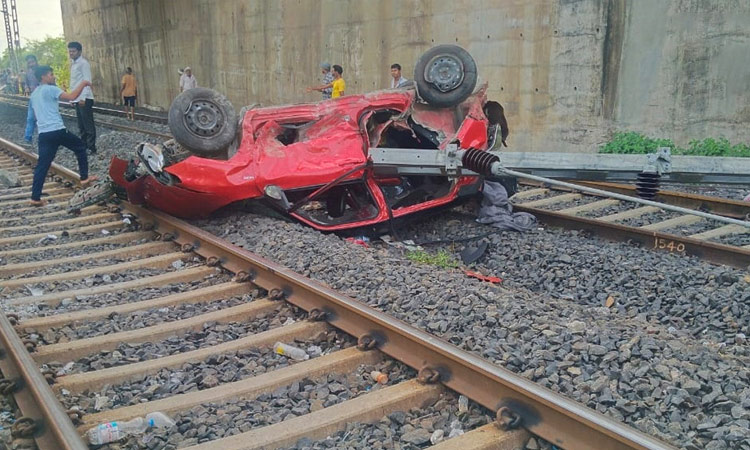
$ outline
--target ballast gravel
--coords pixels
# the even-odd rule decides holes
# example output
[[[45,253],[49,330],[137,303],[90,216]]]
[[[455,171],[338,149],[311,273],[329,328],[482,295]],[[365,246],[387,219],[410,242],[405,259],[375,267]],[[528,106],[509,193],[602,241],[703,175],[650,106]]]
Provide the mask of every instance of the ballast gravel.
[[[162,297],[172,294],[212,286],[232,279],[227,275],[222,273],[218,270],[200,279],[179,283],[172,283],[157,287],[142,287],[136,291],[121,290],[94,295],[78,295],[64,298],[60,302],[53,306],[42,303],[30,305],[9,305],[3,307],[3,311],[17,313],[22,320],[33,317],[64,313],[141,301]]]
[[[461,271],[411,263],[404,251],[375,242],[368,249],[353,245],[334,235],[325,235],[297,224],[242,213],[199,223],[204,228],[436,335],[636,428],[687,449],[750,449],[750,380],[747,342],[750,298],[750,278],[745,271],[712,265],[693,258],[609,242],[580,233],[544,228],[524,234],[497,231],[477,224],[463,214],[446,214],[400,230],[399,238],[424,241],[443,240],[445,244],[426,247],[427,253],[442,249],[456,256],[463,248],[483,241],[462,240],[489,233],[484,239],[490,249],[471,269],[503,278],[502,288],[465,277]],[[154,139],[125,133],[101,131],[98,156],[92,159],[93,172],[104,173],[111,154],[129,157],[138,141]],[[16,119],[0,122],[0,134],[20,143],[24,115],[16,111]],[[56,161],[75,170],[73,154],[62,150]],[[741,200],[745,191],[717,189],[713,194]]]
[[[122,315],[113,313],[103,319],[50,328],[40,332],[33,329],[23,329],[22,338],[29,335],[39,335],[39,345],[46,345],[93,337],[126,331],[134,330],[193,317],[198,315],[223,309],[246,303],[251,299],[241,296],[207,302],[189,303],[142,310]]]
[[[480,406],[468,401],[467,411],[459,410],[459,397],[451,392],[447,392],[433,404],[423,408],[404,411],[395,411],[382,417],[377,423],[349,423],[346,428],[324,439],[315,441],[305,438],[299,440],[292,449],[321,449],[342,448],[363,449],[424,448],[461,435],[474,429],[493,422],[492,413]]]
[[[275,353],[270,346],[263,348],[250,348],[222,354],[216,354],[200,361],[192,361],[172,369],[162,369],[158,373],[132,381],[113,385],[107,385],[97,391],[86,390],[79,395],[70,394],[62,398],[67,407],[77,406],[86,413],[92,413],[104,409],[115,408],[152,401],[176,395],[213,388],[217,386],[274,371],[293,364],[293,360]],[[332,331],[313,338],[290,342],[290,344],[307,351],[311,359],[328,354],[356,345],[356,340],[340,332]]]
[[[276,310],[260,314],[247,321],[239,322],[205,322],[200,329],[188,331],[179,335],[175,334],[162,339],[151,342],[131,343],[119,343],[114,350],[107,350],[75,360],[73,365],[65,369],[65,374],[87,372],[155,359],[162,357],[191,351],[235,340],[242,337],[266,331],[285,322],[289,319],[296,321],[304,319],[304,315],[300,310],[288,304],[280,304]],[[57,371],[63,369],[66,365],[62,362],[52,362],[47,365]]]
[[[348,374],[332,373],[319,379],[304,378],[300,381],[279,388],[270,393],[251,398],[204,404],[174,415],[172,419],[176,422],[176,426],[166,430],[162,429],[149,430],[141,436],[128,438],[123,448],[147,449],[162,448],[182,448],[238,434],[301,416],[403,381],[415,377],[413,370],[398,364],[385,363],[378,365],[362,365]],[[378,385],[371,379],[370,372],[374,370],[380,370],[389,373],[388,385]],[[273,365],[288,364],[281,355],[271,355]],[[108,449],[120,448],[110,445]]]
[[[750,281],[742,271],[708,264],[696,259],[661,253],[560,230],[541,229],[528,233],[498,232],[469,220],[467,213],[446,214],[402,229],[400,239],[448,240],[442,248],[456,256],[465,244],[451,241],[491,232],[488,252],[473,269],[505,279],[501,287],[468,278],[460,271],[412,263],[401,249],[374,242],[367,248],[352,244],[333,234],[325,235],[298,224],[243,213],[196,223],[205,229],[445,339],[454,344],[661,439],[688,448],[748,448],[750,416],[750,371],[746,368],[750,356],[746,343]]]

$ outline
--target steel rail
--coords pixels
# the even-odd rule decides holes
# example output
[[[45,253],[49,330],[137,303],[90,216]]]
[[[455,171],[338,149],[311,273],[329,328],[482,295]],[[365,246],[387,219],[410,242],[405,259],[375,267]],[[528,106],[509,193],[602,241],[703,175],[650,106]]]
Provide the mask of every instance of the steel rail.
[[[162,116],[161,116],[135,112],[134,116],[139,118],[139,120],[164,124],[167,124],[167,118]],[[101,114],[108,115],[126,117],[126,113],[120,110],[111,108],[107,108],[95,105],[93,108],[94,112],[97,112]],[[29,97],[18,95],[4,94],[0,94],[0,98],[2,98],[25,102],[27,107]],[[74,109],[74,105],[68,102],[61,102],[60,104],[67,108]]]
[[[639,204],[656,207],[660,209],[701,217],[725,223],[737,225],[750,228],[750,222],[695,210],[644,199],[590,187],[528,174],[504,168],[497,162],[492,164],[492,172],[497,175],[504,174],[521,178],[530,179],[554,186],[558,186],[600,196],[607,197]]]
[[[142,129],[125,125],[122,125],[111,122],[95,119],[95,124],[105,127],[124,131],[140,133],[154,136],[166,139],[170,139],[173,137],[169,134],[163,133],[156,131]],[[20,108],[25,108],[28,106],[3,100],[0,97],[0,102],[4,103],[4,104]],[[60,113],[65,117],[75,119],[77,116],[67,113]]]
[[[134,215],[143,225],[152,224],[156,231],[182,245],[189,245],[193,251],[206,258],[209,264],[220,264],[226,269],[263,286],[278,286],[286,300],[309,312],[315,311],[333,326],[358,338],[360,343],[379,350],[419,371],[420,378],[437,381],[497,413],[500,423],[511,422],[561,447],[571,449],[670,449],[669,445],[551,391],[427,333],[268,260],[227,242],[181,220],[159,212],[124,203],[124,209]],[[29,159],[34,157],[20,148],[2,141],[5,146]],[[53,165],[53,170],[62,176],[77,178],[72,172]]]
[[[750,214],[750,203],[731,199],[719,199],[703,195],[666,190],[659,190],[656,194],[655,200],[672,205],[693,209],[707,211],[724,216],[739,219],[747,218]],[[633,197],[637,197],[636,187],[632,185],[618,183],[602,182],[594,182],[574,180],[574,184],[616,192]]]
[[[592,233],[614,241],[629,242],[637,242],[640,246],[657,250],[693,256],[719,264],[745,269],[750,265],[750,250],[740,247],[722,244],[655,231],[646,230],[563,213],[525,206],[521,204],[512,204],[516,211],[531,213],[547,224],[568,229],[575,229]],[[685,213],[730,223],[750,227],[750,222],[740,220],[680,207],[633,197],[628,195],[603,190],[526,174],[503,168],[497,168],[494,162],[493,170],[546,184],[560,186],[569,190],[587,192],[593,194]],[[740,205],[733,205],[733,211],[738,211]],[[702,201],[701,196],[699,198],[691,201]],[[680,198],[678,195],[670,198]]]
[[[750,266],[750,250],[738,247],[660,232],[640,229],[578,216],[570,215],[538,208],[526,207],[521,204],[512,204],[515,211],[531,213],[543,222],[552,226],[589,232],[613,241],[628,242],[634,242],[645,248],[672,253],[694,256],[714,263],[744,269]]]
[[[192,245],[193,251],[233,272],[247,277],[261,286],[280,286],[287,301],[307,311],[322,311],[331,325],[358,338],[360,342],[373,340],[384,353],[424,373],[437,373],[440,381],[449,388],[472,399],[493,411],[500,412],[506,411],[519,418],[519,423],[529,431],[561,447],[571,449],[666,449],[671,447],[656,439],[607,417],[435,337],[279,265],[232,244],[174,217],[128,204],[124,208],[144,223],[152,223],[156,231],[173,238],[180,245]]]
[[[14,397],[18,406],[25,418],[32,418],[34,429],[32,436],[40,450],[83,450],[88,448],[75,428],[72,422],[53,392],[36,363],[28,352],[12,325],[4,314],[0,314],[0,347],[2,351],[0,358],[0,368],[5,378],[15,383],[16,389]]]
[[[2,349],[0,356],[0,369],[6,378],[16,381],[19,390],[13,394],[23,415],[32,418],[36,427],[33,437],[40,450],[77,449],[85,449],[89,448],[83,441],[36,364],[5,315],[0,313],[0,345]],[[29,152],[9,141],[0,138],[0,145],[30,163],[36,163],[38,156]],[[78,174],[54,163],[50,170],[54,173],[71,181],[79,181]]]

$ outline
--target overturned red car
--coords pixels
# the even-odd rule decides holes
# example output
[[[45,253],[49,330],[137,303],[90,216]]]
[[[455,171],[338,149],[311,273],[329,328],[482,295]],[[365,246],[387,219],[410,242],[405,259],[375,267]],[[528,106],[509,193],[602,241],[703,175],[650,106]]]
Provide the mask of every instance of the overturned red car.
[[[477,81],[476,64],[466,51],[454,45],[443,45],[429,49],[416,63],[415,82],[409,87],[348,96],[316,103],[273,107],[245,107],[237,120],[231,104],[214,90],[198,88],[186,91],[176,98],[170,109],[169,126],[179,146],[141,144],[137,150],[138,158],[130,161],[113,158],[109,174],[119,190],[125,192],[129,201],[150,206],[182,218],[205,217],[225,206],[240,202],[261,204],[321,230],[331,231],[371,226],[445,205],[475,193],[481,188],[481,177],[476,175],[420,173],[418,162],[410,161],[410,171],[399,170],[398,159],[386,162],[372,160],[373,149],[391,149],[391,155],[398,155],[400,149],[409,150],[409,158],[435,157],[449,148],[488,150],[498,137],[504,144],[508,129],[501,104],[486,99],[486,84],[474,92]]]

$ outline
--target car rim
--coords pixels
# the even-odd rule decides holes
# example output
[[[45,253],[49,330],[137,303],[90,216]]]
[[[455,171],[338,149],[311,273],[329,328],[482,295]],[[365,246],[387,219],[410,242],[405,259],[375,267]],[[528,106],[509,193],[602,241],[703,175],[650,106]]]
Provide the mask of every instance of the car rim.
[[[426,67],[424,76],[425,80],[433,85],[442,92],[448,92],[458,87],[464,79],[464,68],[462,62],[457,58],[451,55],[437,55],[429,61]]]
[[[201,137],[209,137],[217,135],[221,130],[225,121],[224,115],[218,105],[212,102],[205,100],[198,100],[192,102],[185,114],[184,119],[186,127],[194,134]]]

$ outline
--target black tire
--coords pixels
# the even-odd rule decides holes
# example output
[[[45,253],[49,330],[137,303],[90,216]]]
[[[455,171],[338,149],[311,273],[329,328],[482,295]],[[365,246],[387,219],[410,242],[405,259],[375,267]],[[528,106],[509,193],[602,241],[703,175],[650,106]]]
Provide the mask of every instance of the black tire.
[[[414,78],[419,96],[428,104],[438,107],[447,107],[459,104],[472,94],[477,82],[477,70],[475,61],[467,51],[457,45],[440,45],[430,49],[421,55],[415,66]]]
[[[221,94],[211,89],[205,88],[195,88],[186,91],[177,96],[170,106],[168,118],[169,128],[176,141],[186,149],[199,156],[210,157],[221,155],[234,139],[237,129],[237,118],[232,104]]]

